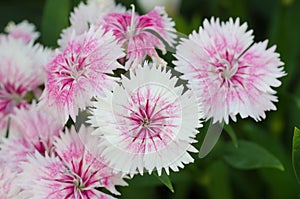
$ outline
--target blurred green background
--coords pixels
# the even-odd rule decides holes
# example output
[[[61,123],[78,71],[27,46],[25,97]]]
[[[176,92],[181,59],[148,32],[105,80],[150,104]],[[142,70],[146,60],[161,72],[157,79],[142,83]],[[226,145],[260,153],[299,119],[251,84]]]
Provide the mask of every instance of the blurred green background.
[[[231,124],[239,140],[247,140],[255,143],[263,147],[280,160],[284,167],[284,171],[272,168],[250,169],[238,169],[231,166],[225,158],[226,150],[232,146],[230,138],[224,131],[213,152],[201,160],[194,153],[195,163],[188,165],[178,173],[171,172],[170,176],[174,189],[174,194],[153,175],[137,176],[129,181],[129,186],[119,188],[122,194],[120,198],[129,199],[151,199],[155,198],[192,199],[258,199],[289,199],[300,198],[300,186],[297,182],[293,171],[291,158],[293,130],[295,126],[300,127],[300,9],[300,0],[187,0],[182,0],[179,11],[173,14],[177,30],[182,33],[188,35],[194,29],[198,30],[204,18],[209,18],[213,16],[226,20],[230,17],[240,17],[241,22],[247,22],[249,29],[254,29],[255,41],[269,40],[269,46],[277,44],[277,52],[281,53],[281,58],[285,65],[285,70],[288,75],[280,80],[284,84],[277,90],[279,99],[277,104],[278,111],[268,112],[266,120],[257,123],[251,119],[241,120]],[[40,42],[46,45],[55,47],[57,39],[62,28],[67,26],[69,13],[80,0],[0,0],[0,27],[2,31],[9,21],[19,22],[25,19],[35,24],[41,33]],[[208,125],[207,123],[198,136],[199,142],[195,146],[199,148],[205,134]],[[124,1],[118,0],[129,8],[130,3],[135,3],[135,1]],[[137,5],[137,12],[143,12]]]

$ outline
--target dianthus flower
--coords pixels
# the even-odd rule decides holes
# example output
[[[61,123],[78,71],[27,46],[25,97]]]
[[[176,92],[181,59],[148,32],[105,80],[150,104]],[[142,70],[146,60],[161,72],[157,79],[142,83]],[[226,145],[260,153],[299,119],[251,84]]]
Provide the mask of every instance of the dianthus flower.
[[[92,126],[98,128],[92,133],[103,138],[98,147],[104,148],[103,155],[109,162],[111,167],[116,171],[121,171],[124,173],[128,173],[132,176],[137,172],[143,175],[144,171],[151,173],[156,168],[160,176],[163,168],[169,175],[169,168],[175,171],[194,160],[188,152],[197,152],[197,150],[190,144],[196,142],[195,136],[198,132],[197,128],[200,127],[201,110],[198,106],[190,91],[186,91],[183,95],[183,86],[175,86],[178,79],[175,77],[171,78],[171,72],[160,66],[145,63],[142,68],[140,65],[135,71],[130,73],[130,78],[123,77],[121,81],[122,85],[116,87],[113,93],[109,93],[106,98],[99,98],[91,110],[90,122]]]
[[[112,199],[114,197],[99,190],[101,188],[105,188],[115,194],[119,194],[115,188],[115,185],[126,185],[126,182],[122,179],[121,174],[116,174],[105,164],[105,160],[100,155],[101,149],[97,147],[98,139],[90,134],[91,129],[83,127],[81,127],[78,134],[72,126],[70,131],[68,129],[57,138],[55,144],[57,156],[51,155],[42,156],[38,153],[28,158],[28,162],[23,163],[22,166],[23,171],[19,177],[20,186],[23,188],[22,194],[30,196],[32,198],[46,199],[69,198],[77,198],[86,199],[91,198]]]
[[[244,119],[249,116],[258,121],[265,117],[265,111],[272,110],[276,110],[276,106],[272,103],[278,101],[273,88],[282,85],[278,78],[286,75],[283,71],[282,63],[279,58],[279,54],[275,52],[275,46],[267,49],[267,40],[263,42],[253,43],[252,30],[247,31],[247,23],[240,25],[240,21],[238,17],[235,21],[231,18],[226,22],[222,22],[218,19],[213,18],[209,21],[204,19],[203,27],[200,27],[199,32],[193,32],[188,39],[183,39],[176,49],[176,55],[177,61],[174,61],[175,69],[183,74],[181,79],[188,80],[188,87],[192,89],[197,96],[204,109],[204,114],[207,119],[212,118],[214,122],[220,122],[224,121],[228,124],[230,118],[235,121],[238,114]]]
[[[28,107],[30,102],[30,97],[39,97],[37,94],[39,90],[39,86],[43,84],[45,80],[45,73],[44,68],[50,58],[51,53],[48,49],[44,49],[40,44],[24,43],[22,39],[17,39],[12,37],[8,37],[0,42],[0,113],[1,127],[4,126],[0,130],[2,135],[4,135],[6,130],[9,115],[13,113],[14,108]]]
[[[101,27],[97,28],[91,26],[90,30],[80,35],[73,35],[65,49],[63,51],[57,50],[54,58],[50,62],[47,67],[47,80],[44,91],[41,98],[43,104],[52,108],[59,118],[65,123],[70,115],[74,122],[78,113],[79,109],[85,109],[90,103],[91,98],[97,95],[104,95],[104,90],[106,89],[111,90],[115,83],[114,79],[106,74],[112,74],[116,68],[123,68],[116,60],[124,55],[120,46],[116,42],[111,32],[104,33],[104,31]]]

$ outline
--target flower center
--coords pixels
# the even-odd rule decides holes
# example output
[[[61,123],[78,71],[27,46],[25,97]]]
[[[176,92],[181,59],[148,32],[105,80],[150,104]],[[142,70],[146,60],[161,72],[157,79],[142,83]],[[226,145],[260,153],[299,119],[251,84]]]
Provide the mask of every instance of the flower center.
[[[149,119],[145,118],[141,121],[142,127],[146,128],[150,128],[151,121]]]
[[[237,72],[238,70],[238,63],[234,61],[235,62],[231,63],[227,60],[222,60],[221,64],[218,67],[217,71],[219,71],[219,73],[222,79],[223,79],[223,83],[228,87],[232,84],[232,80]]]
[[[31,97],[32,93],[28,92],[26,94],[26,90],[25,87],[19,86],[14,85],[14,84],[7,82],[2,88],[0,85],[0,112],[2,112],[5,114],[7,114],[12,113],[14,108],[17,107],[19,108],[32,99]]]
[[[16,93],[13,93],[11,96],[12,101],[15,106],[16,106],[20,103],[21,103],[23,99],[22,100],[22,96]]]
[[[78,80],[79,77],[83,76],[86,70],[87,63],[86,65],[85,62],[86,58],[78,57],[76,59],[72,53],[69,58],[65,58],[65,64],[67,65],[64,65],[63,69],[59,71],[59,73],[70,77],[74,80]]]
[[[85,187],[85,185],[82,180],[81,177],[80,177],[76,175],[73,181],[74,185],[76,190],[80,191],[84,189]]]
[[[83,73],[83,70],[79,70],[77,69],[78,67],[78,63],[73,64],[75,65],[70,66],[70,70],[71,74],[72,77],[77,80]]]
[[[224,68],[222,72],[222,77],[223,75],[224,79],[228,80],[232,79],[230,78],[233,77],[237,71],[238,68],[237,63],[231,64],[226,60],[224,64],[225,67]]]

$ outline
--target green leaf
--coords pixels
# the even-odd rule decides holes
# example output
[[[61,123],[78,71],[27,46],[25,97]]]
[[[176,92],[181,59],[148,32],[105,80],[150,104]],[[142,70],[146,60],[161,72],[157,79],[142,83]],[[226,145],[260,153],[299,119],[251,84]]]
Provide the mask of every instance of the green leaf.
[[[267,186],[266,189],[271,190],[272,194],[271,194],[270,198],[277,199],[294,198],[295,194],[298,194],[299,185],[298,185],[292,166],[291,155],[288,155],[287,152],[288,147],[285,146],[281,139],[278,139],[276,134],[275,136],[271,131],[266,132],[266,128],[258,123],[255,123],[243,120],[241,123],[240,129],[247,138],[252,141],[262,146],[272,153],[277,155],[275,156],[280,159],[285,168],[285,173],[275,169],[261,169],[258,171],[263,180]],[[249,198],[255,198],[254,196]],[[280,189],[277,188],[280,187]]]
[[[233,198],[232,190],[230,184],[229,166],[225,163],[219,159],[220,160],[212,162],[208,168],[208,183],[206,188],[211,199],[221,199],[219,198],[225,199],[229,199]]]
[[[233,129],[230,125],[224,125],[224,130],[227,132],[230,137],[232,141],[234,146],[237,148],[238,146],[238,142],[235,131]]]
[[[295,174],[298,181],[300,184],[300,131],[299,129],[295,127],[294,131],[293,142],[292,157],[292,161]]]
[[[226,162],[232,166],[238,169],[248,169],[269,168],[274,168],[282,171],[285,169],[284,168],[281,162],[272,154],[264,148],[260,146],[255,143],[243,140],[239,140],[239,146],[236,148],[229,144],[223,157]]]
[[[155,173],[154,172],[154,176],[160,181],[167,187],[168,187],[171,192],[174,193],[174,189],[171,181],[170,180],[168,175],[164,173],[161,174],[161,176],[159,176]]]
[[[70,0],[47,0],[45,4],[43,17],[42,20],[42,40],[45,45],[54,46],[57,44],[57,40],[62,30],[63,29],[67,27],[69,23],[69,15],[71,4]]]

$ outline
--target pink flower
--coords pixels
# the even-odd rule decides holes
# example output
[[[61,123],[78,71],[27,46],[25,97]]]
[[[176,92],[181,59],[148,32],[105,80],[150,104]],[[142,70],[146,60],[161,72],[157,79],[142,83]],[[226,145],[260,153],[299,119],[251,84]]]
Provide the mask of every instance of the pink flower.
[[[13,22],[8,23],[7,28],[6,26],[5,30],[8,34],[8,36],[10,36],[16,39],[20,39],[25,43],[33,42],[34,41],[39,37],[39,33],[35,31],[35,26],[27,21],[28,20],[25,20],[18,24],[16,24]]]
[[[56,55],[47,67],[47,80],[44,92],[42,95],[42,104],[49,106],[57,113],[58,118],[61,118],[65,122],[68,120],[69,114],[75,122],[75,116],[78,115],[78,109],[83,109],[90,104],[91,98],[97,95],[103,95],[105,89],[111,90],[115,82],[113,78],[106,74],[112,74],[114,69],[122,66],[117,61],[123,54],[121,47],[116,43],[111,32],[105,33],[102,28],[95,29],[93,25],[88,32],[78,36],[73,35],[66,48],[62,52],[58,50]]]
[[[28,158],[28,162],[23,163],[22,166],[23,172],[20,174],[19,179],[20,184],[23,189],[22,194],[28,195],[32,198],[45,198],[49,199],[66,198],[97,198],[110,199],[115,197],[113,197],[98,190],[98,188],[104,187],[115,194],[120,194],[115,190],[115,185],[126,185],[126,182],[122,179],[120,174],[114,174],[110,168],[106,166],[105,161],[100,155],[100,150],[97,146],[98,139],[90,135],[91,129],[82,127],[77,134],[73,126],[69,132],[66,128],[66,133],[61,134],[60,138],[57,138],[55,143],[57,156],[42,156],[38,153]]]
[[[29,154],[34,154],[37,150],[41,155],[50,154],[53,152],[54,142],[54,137],[59,135],[62,130],[62,126],[52,117],[47,113],[43,111],[34,103],[28,110],[23,108],[16,110],[15,114],[11,117],[10,124],[10,137],[6,139],[3,139],[3,143],[0,144],[0,162],[2,162],[13,171],[21,171],[19,167],[20,163],[27,160],[26,157]]]
[[[124,13],[110,13],[105,16],[100,22],[101,25],[103,25],[106,31],[112,30],[119,44],[120,44],[125,48],[126,52],[126,60],[125,69],[136,68],[138,64],[142,64],[146,57],[147,56],[151,57],[152,60],[156,62],[166,64],[164,60],[159,57],[155,49],[156,48],[162,51],[164,55],[166,52],[166,46],[163,41],[165,41],[168,45],[172,47],[174,45],[176,36],[175,34],[174,23],[167,15],[165,11],[162,7],[157,7],[153,10],[147,14],[140,16],[134,13],[134,5],[133,7],[132,14],[126,12]]]
[[[30,96],[34,97],[37,90],[39,90],[39,86],[44,82],[45,78],[44,67],[48,61],[51,54],[50,50],[45,50],[41,45],[37,44],[33,45],[32,43],[25,44],[22,40],[13,38],[14,37],[8,37],[8,38],[0,42],[0,114],[2,122],[0,123],[4,124],[5,128],[0,130],[0,131],[5,132],[6,130],[6,125],[8,118],[13,112],[14,108],[28,107],[29,105]],[[1,133],[2,135],[5,133]]]
[[[123,76],[122,86],[117,86],[113,93],[108,94],[107,98],[101,99],[94,103],[94,107],[91,111],[90,123],[97,128],[93,134],[104,138],[98,145],[104,148],[103,155],[109,162],[111,167],[116,171],[121,171],[132,176],[138,171],[142,175],[145,168],[150,173],[156,168],[160,176],[163,168],[169,173],[169,168],[176,172],[186,164],[194,161],[188,152],[197,152],[197,150],[190,144],[196,142],[195,136],[198,132],[196,128],[201,127],[200,122],[201,113],[196,101],[191,95],[190,90],[183,94],[183,86],[175,86],[178,79],[175,77],[171,78],[171,72],[151,64],[145,63],[143,67],[136,68],[135,73],[130,73],[130,80]]]
[[[234,21],[230,18],[228,22],[224,22],[220,23],[219,19],[212,18],[210,21],[205,20],[202,27],[199,28],[199,33],[193,32],[188,39],[182,39],[181,43],[177,48],[175,65],[175,69],[184,74],[181,78],[189,81],[188,85],[200,99],[199,101],[203,106],[205,116],[207,119],[212,118],[214,122],[223,121],[228,124],[230,118],[235,121],[238,113],[243,119],[249,116],[258,121],[265,117],[265,111],[276,110],[276,106],[272,103],[278,101],[274,91],[272,87],[278,87],[282,83],[277,79],[285,75],[282,65],[283,65],[279,58],[279,54],[275,52],[275,45],[267,50],[267,41],[257,43],[253,43],[252,31],[247,31],[247,23],[240,25],[239,17]]]

